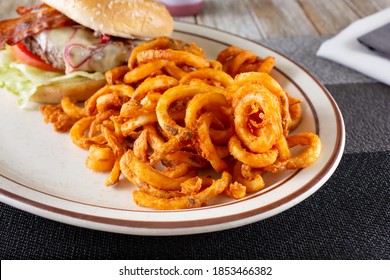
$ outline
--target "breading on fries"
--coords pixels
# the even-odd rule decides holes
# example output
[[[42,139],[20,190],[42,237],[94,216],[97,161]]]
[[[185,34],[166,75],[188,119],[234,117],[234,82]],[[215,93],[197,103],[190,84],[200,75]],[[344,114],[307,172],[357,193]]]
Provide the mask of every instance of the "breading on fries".
[[[289,169],[304,168],[314,163],[320,155],[321,145],[319,137],[312,133],[289,134],[299,125],[301,117],[301,101],[289,95],[270,74],[275,62],[273,57],[260,58],[250,51],[231,46],[222,51],[215,60],[206,58],[203,50],[196,45],[165,37],[161,37],[143,43],[135,48],[126,65],[111,70],[106,73],[107,85],[91,96],[81,108],[67,98],[57,105],[42,105],[41,109],[46,121],[52,123],[58,131],[70,130],[70,135],[74,144],[89,151],[86,163],[87,167],[98,172],[110,172],[105,184],[109,186],[118,182],[121,174],[138,188],[133,193],[135,203],[141,206],[164,210],[203,207],[211,199],[220,195],[227,195],[235,199],[245,197],[247,193],[257,192],[266,186],[262,176],[265,172],[274,173]],[[290,149],[297,145],[308,147],[300,155],[292,155]]]

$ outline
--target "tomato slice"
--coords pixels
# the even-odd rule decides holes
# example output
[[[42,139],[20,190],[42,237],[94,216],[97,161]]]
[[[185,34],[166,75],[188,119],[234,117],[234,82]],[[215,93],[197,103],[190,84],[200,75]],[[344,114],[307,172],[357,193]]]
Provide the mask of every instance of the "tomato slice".
[[[25,45],[21,42],[18,43],[12,47],[13,49],[14,56],[20,61],[26,64],[46,71],[59,72],[64,72],[63,70],[59,69],[56,68],[49,64],[48,64],[38,56],[29,51]]]

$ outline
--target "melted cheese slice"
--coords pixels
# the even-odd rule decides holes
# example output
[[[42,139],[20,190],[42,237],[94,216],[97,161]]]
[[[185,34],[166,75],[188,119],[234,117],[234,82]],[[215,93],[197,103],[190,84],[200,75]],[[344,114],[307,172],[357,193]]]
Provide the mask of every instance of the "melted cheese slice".
[[[101,43],[99,37],[91,30],[81,27],[64,27],[50,30],[45,30],[34,37],[41,47],[43,51],[51,54],[64,61],[65,72],[70,73],[76,71],[99,72],[103,73],[108,70],[124,64],[127,60],[131,52],[132,45],[129,41],[115,40],[111,40],[106,43]]]

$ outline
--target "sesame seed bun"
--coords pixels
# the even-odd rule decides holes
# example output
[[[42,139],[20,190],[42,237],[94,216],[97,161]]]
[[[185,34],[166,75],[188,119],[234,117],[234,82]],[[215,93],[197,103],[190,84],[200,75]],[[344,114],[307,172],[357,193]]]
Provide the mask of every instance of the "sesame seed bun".
[[[43,0],[43,2],[61,12],[76,22],[91,29],[110,35],[125,38],[150,38],[160,36],[170,36],[173,31],[173,19],[164,5],[154,0],[64,0],[60,1],[56,0]]]

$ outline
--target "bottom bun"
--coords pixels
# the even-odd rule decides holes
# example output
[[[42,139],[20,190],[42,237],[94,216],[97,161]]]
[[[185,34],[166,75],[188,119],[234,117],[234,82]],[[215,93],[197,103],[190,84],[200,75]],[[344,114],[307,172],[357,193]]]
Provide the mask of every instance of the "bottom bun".
[[[93,80],[85,78],[76,78],[66,82],[57,82],[46,85],[39,86],[36,92],[31,96],[30,100],[34,102],[45,103],[60,103],[61,99],[65,96],[69,96],[73,101],[83,101],[87,99],[106,84],[106,79],[97,80]]]

